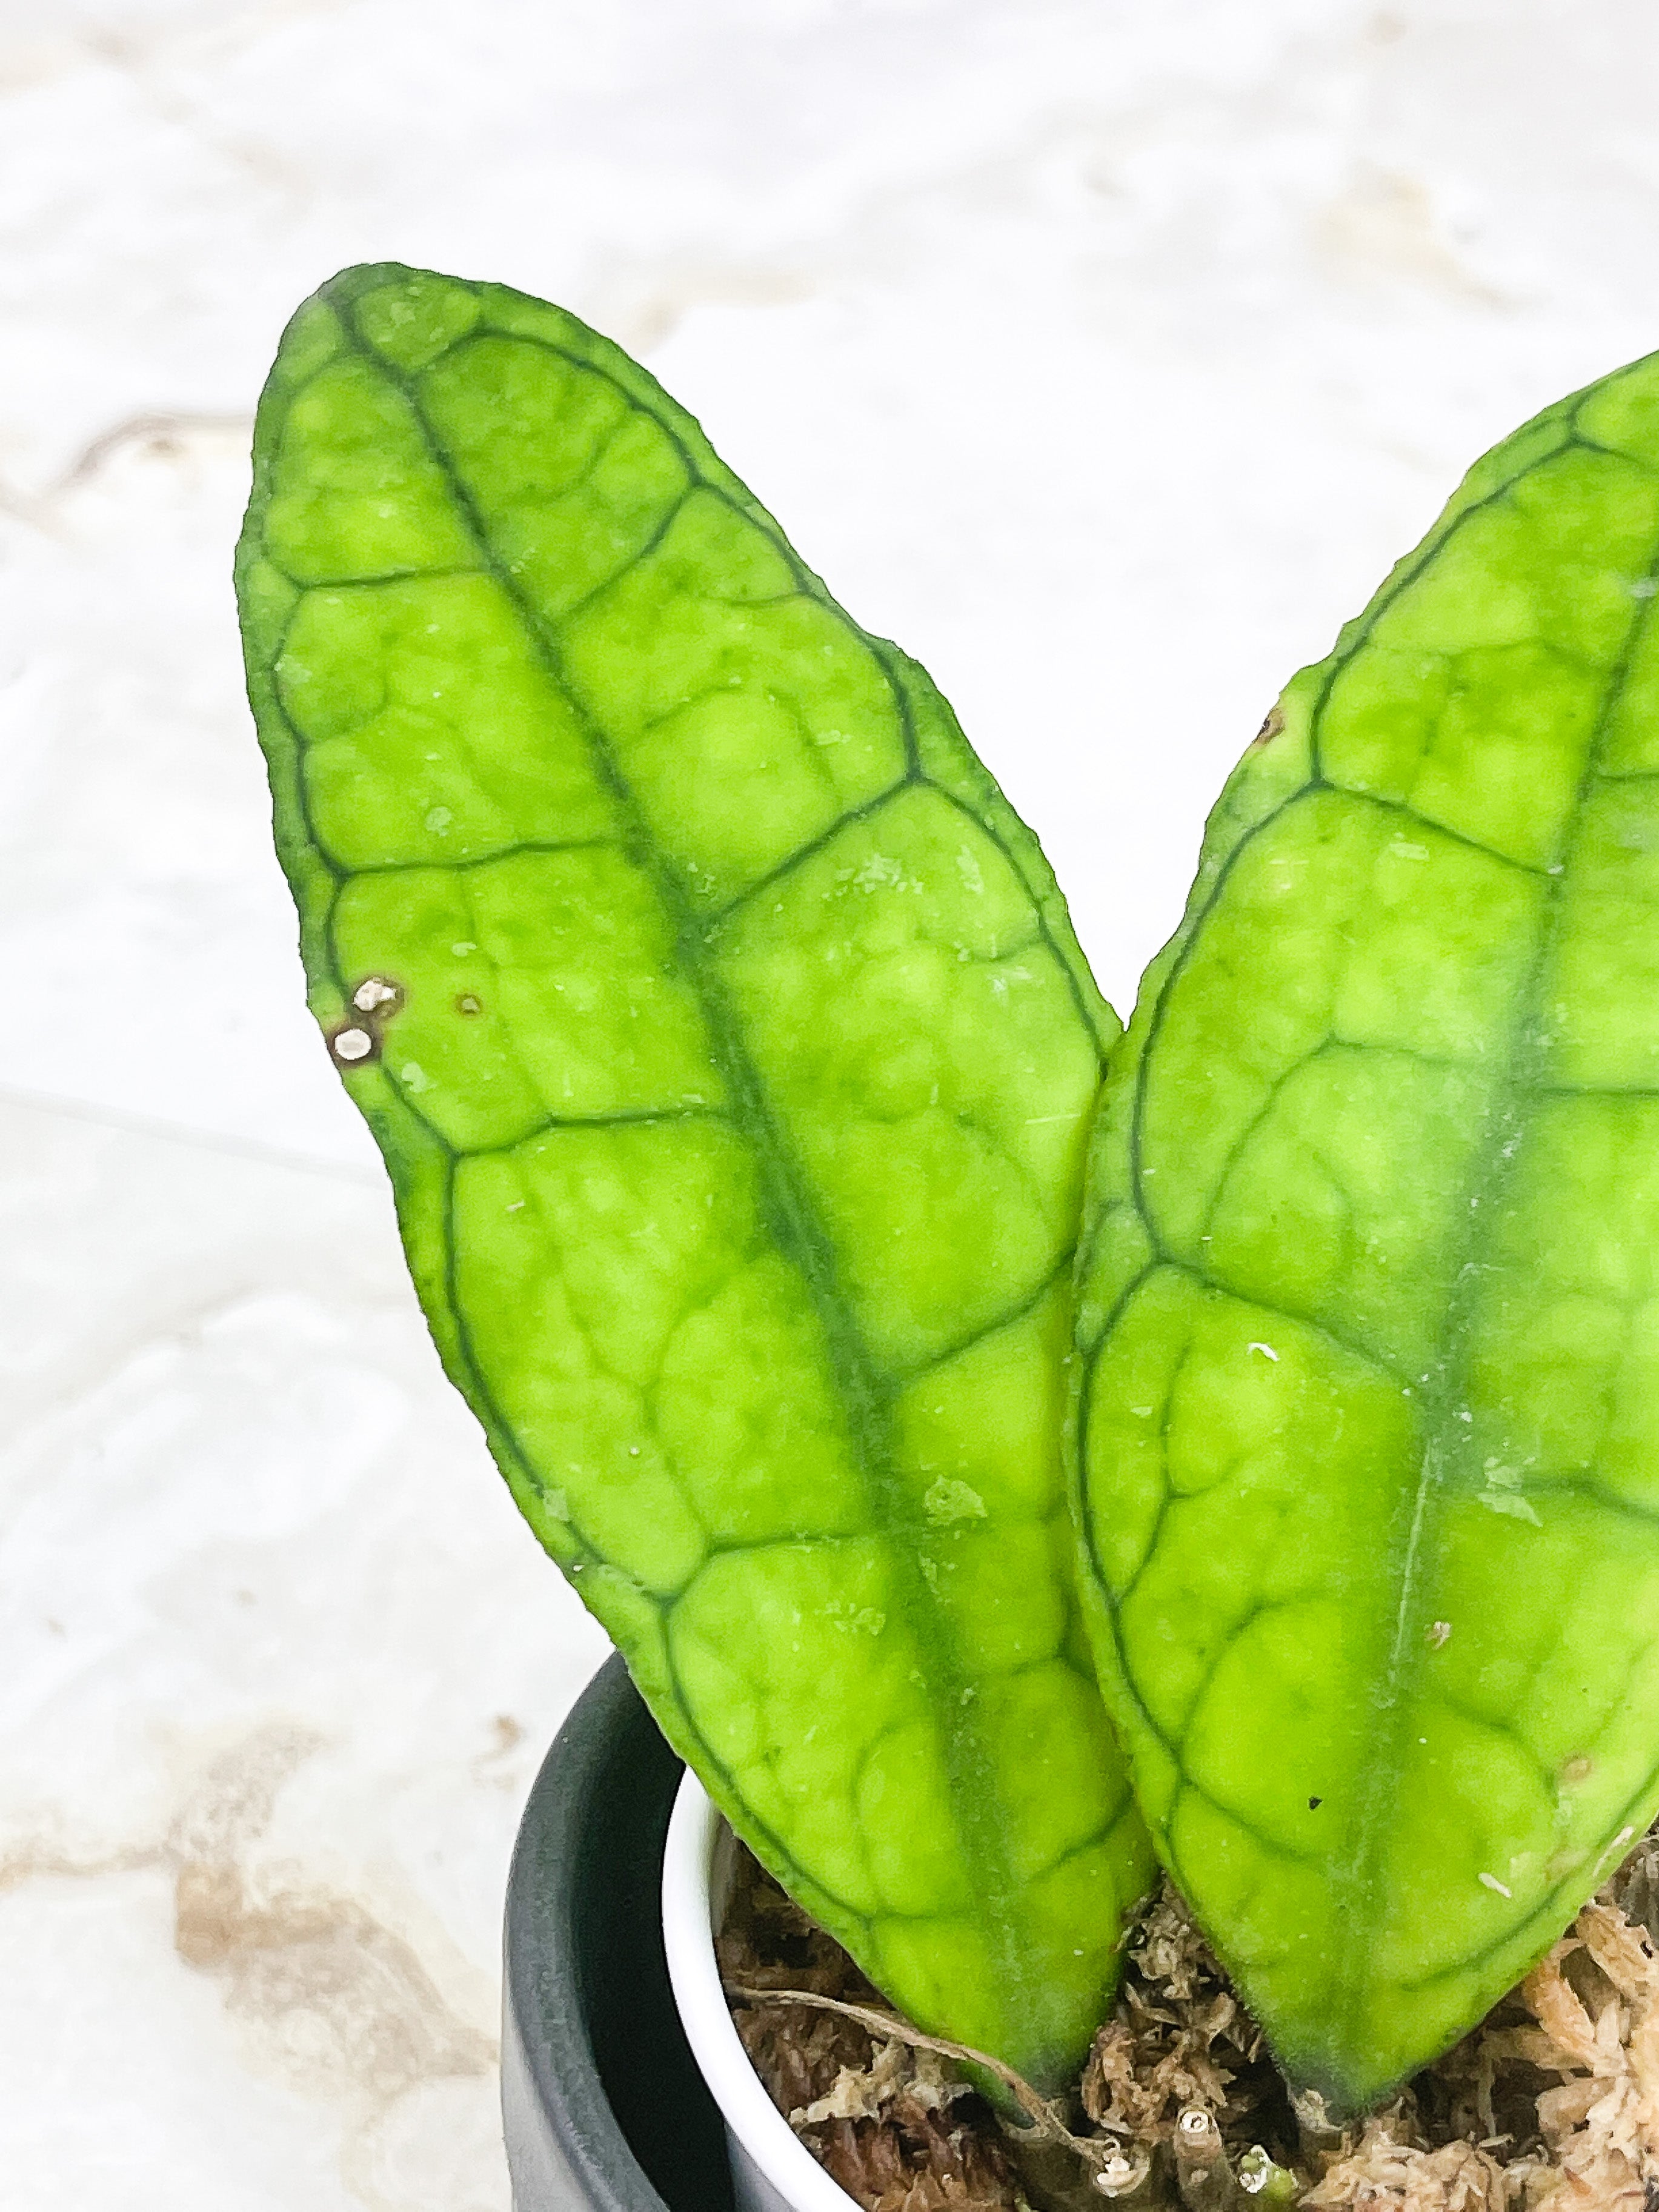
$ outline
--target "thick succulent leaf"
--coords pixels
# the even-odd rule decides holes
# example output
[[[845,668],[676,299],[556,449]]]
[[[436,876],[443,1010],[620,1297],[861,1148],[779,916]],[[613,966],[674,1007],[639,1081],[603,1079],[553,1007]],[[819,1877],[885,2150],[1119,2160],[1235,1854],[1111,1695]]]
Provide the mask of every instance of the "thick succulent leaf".
[[[335,279],[289,326],[264,400],[239,576],[250,679],[317,1017],[389,1163],[411,1268],[447,1369],[474,1407],[526,1516],[623,1650],[659,1722],[764,1861],[914,2016],[1051,2081],[1077,2057],[1111,1987],[1121,1905],[1144,1885],[1151,1856],[1107,1729],[1079,1619],[1059,1449],[1085,1126],[1115,1021],[1092,987],[1048,867],[918,667],[849,622],[682,410],[636,365],[566,313],[507,289],[380,266]]]
[[[1347,2110],[1367,2104],[1459,2035],[1540,1955],[1659,1804],[1659,356],[1550,410],[1486,458],[1327,660],[1295,678],[1219,802],[1184,923],[1152,969],[1111,1075],[1092,1153],[1080,1307],[1079,1503],[1097,1653],[1157,1841],[1296,2078]]]

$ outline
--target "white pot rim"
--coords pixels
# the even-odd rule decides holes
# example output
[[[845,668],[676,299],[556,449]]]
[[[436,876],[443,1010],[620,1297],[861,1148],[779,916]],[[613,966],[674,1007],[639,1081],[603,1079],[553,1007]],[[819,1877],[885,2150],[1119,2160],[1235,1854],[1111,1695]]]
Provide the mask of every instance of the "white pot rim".
[[[671,1985],[691,2051],[732,2137],[792,2212],[858,2212],[853,2201],[793,2132],[756,2073],[731,2018],[714,1952],[713,1880],[716,1851],[725,1824],[696,1776],[688,1768],[677,1795],[665,1843],[662,1889],[664,1939]],[[744,2200],[738,2174],[739,2205]]]

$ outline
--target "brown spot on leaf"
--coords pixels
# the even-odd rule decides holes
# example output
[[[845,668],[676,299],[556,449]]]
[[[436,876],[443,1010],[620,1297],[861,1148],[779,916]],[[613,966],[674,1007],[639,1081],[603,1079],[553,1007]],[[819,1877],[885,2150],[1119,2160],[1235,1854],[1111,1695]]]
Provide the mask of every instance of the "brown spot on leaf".
[[[1279,707],[1275,705],[1267,715],[1248,750],[1252,752],[1264,749],[1285,727],[1285,718]]]
[[[350,1066],[372,1062],[380,1057],[387,1025],[404,1006],[406,995],[403,986],[390,976],[376,974],[362,977],[351,991],[349,1013],[345,1020],[328,1033],[331,1053],[337,1064]]]
[[[483,1011],[480,1000],[472,993],[463,993],[458,996],[455,1001],[456,1011],[464,1017],[477,1017]]]

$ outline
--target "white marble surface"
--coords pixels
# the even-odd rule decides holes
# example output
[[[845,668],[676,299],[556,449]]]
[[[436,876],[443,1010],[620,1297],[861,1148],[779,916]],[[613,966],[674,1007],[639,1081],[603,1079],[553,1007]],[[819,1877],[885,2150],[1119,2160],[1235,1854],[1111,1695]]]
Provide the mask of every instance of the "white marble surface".
[[[404,1281],[382,1179],[308,1025],[237,665],[228,579],[252,399],[286,313],[339,264],[397,256],[552,294],[647,356],[860,617],[925,659],[1053,854],[1103,981],[1121,1005],[1179,910],[1205,806],[1286,673],[1320,653],[1481,447],[1540,403],[1659,340],[1659,12],[1637,0],[0,0],[0,2199],[8,2212],[504,2212],[493,2079],[497,1910],[512,1828],[539,1751],[602,1644],[515,1518],[431,1352]]]

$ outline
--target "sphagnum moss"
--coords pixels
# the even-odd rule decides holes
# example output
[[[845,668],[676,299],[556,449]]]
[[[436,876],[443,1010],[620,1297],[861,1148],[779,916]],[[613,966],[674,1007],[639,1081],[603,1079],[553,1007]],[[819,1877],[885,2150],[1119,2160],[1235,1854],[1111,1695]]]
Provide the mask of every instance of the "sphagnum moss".
[[[762,1879],[737,1887],[720,1952],[740,2033],[775,2104],[863,2212],[1085,2212],[1109,2202],[1128,2212],[1243,2212],[1251,2203],[1304,2212],[1643,2212],[1659,2186],[1659,2145],[1652,2118],[1659,2092],[1659,1839],[1650,1834],[1539,1965],[1471,2033],[1379,2111],[1345,2128],[1301,2124],[1261,2034],[1184,1904],[1166,1881],[1128,1930],[1125,1984],[1075,2087],[1042,2129],[1001,2123],[956,2067],[904,2042],[903,2027],[861,2027],[846,2015],[870,2001],[853,1962]],[[1069,2122],[1070,2153],[1052,2147]]]

